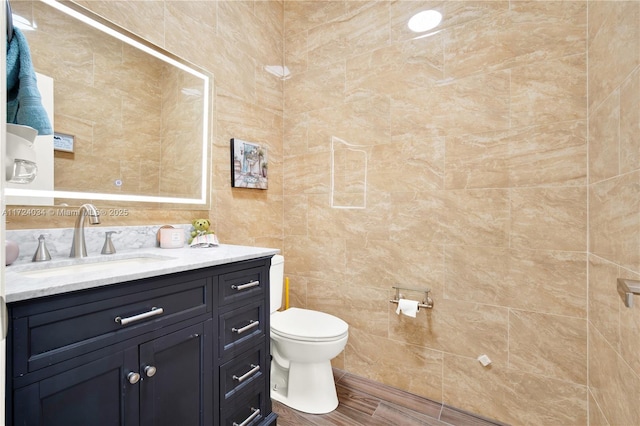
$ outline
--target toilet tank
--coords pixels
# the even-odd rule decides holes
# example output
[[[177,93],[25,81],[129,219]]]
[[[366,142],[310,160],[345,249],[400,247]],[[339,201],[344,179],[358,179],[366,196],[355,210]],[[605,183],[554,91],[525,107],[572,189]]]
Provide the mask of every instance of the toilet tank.
[[[272,256],[269,279],[270,287],[270,313],[277,311],[282,305],[284,281],[284,257],[280,255],[276,255]]]

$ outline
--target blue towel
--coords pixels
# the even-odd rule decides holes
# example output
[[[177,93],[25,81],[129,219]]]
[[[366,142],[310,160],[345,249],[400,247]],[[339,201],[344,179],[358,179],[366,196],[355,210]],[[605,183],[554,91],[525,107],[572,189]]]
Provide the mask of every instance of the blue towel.
[[[41,96],[37,87],[36,75],[32,64],[30,51],[26,38],[18,28],[14,28],[12,40],[8,45],[6,58],[7,64],[7,122],[15,124],[30,126],[37,130],[40,135],[49,135],[54,133],[50,121],[41,101]]]

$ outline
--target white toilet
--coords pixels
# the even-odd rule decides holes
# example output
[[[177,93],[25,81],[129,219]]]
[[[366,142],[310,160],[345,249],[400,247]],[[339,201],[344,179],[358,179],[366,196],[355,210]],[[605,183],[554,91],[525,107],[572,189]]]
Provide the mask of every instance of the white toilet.
[[[284,269],[284,256],[274,255],[270,270],[270,323],[271,345],[271,398],[298,411],[315,414],[321,414],[333,411],[339,405],[330,360],[338,355],[346,345],[348,337],[348,323],[336,317],[325,313],[306,309],[292,308],[282,311],[277,311],[282,304]]]

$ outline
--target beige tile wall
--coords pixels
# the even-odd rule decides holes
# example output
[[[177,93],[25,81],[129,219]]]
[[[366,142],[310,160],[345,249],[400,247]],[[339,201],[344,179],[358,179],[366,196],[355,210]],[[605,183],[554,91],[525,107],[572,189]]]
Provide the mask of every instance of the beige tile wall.
[[[347,371],[512,424],[546,424],[583,425],[587,423],[587,184],[587,2],[469,2],[401,1],[369,2],[285,2],[285,62],[293,74],[284,84],[285,159],[284,182],[284,253],[295,305],[324,310],[345,319],[351,325],[348,346],[334,363]],[[367,207],[359,210],[331,209],[331,136],[367,147]],[[436,308],[413,319],[395,315],[395,306],[387,303],[394,285],[431,288]],[[440,9],[445,17],[438,33],[420,39],[406,29],[407,20],[413,13],[428,8]],[[486,353],[494,363],[485,369],[475,358]]]
[[[593,2],[589,3],[588,47],[589,51],[589,238],[589,292],[588,296],[589,412],[591,425],[631,425],[640,422],[640,409],[637,402],[640,397],[640,300],[636,297],[634,307],[630,309],[625,306],[616,291],[616,279],[620,277],[640,279],[640,141],[638,137],[640,126],[640,3],[635,1],[617,2]]]

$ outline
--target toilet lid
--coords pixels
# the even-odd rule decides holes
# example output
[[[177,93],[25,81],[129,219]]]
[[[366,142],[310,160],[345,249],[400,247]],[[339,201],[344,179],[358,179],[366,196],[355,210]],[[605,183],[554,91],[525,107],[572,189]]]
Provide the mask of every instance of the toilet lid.
[[[348,332],[348,324],[344,321],[332,315],[326,313],[310,310],[295,308],[290,308],[284,311],[276,312],[270,316],[270,327],[272,332],[281,336],[296,340],[315,341],[333,340],[341,337]]]

